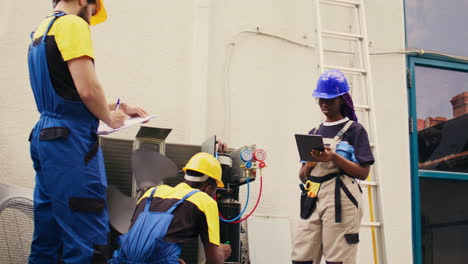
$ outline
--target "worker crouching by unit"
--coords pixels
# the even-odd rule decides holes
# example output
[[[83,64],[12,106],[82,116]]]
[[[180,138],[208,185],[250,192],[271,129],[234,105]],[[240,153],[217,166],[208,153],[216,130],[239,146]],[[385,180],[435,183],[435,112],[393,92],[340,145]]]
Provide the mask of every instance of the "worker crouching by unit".
[[[185,173],[185,181],[174,187],[165,185],[149,188],[138,202],[132,221],[132,225],[129,232],[120,237],[121,248],[115,251],[113,258],[109,263],[114,264],[169,264],[184,263],[179,257],[181,253],[182,245],[196,237],[200,236],[204,246],[207,264],[222,264],[231,254],[231,246],[220,243],[218,208],[216,201],[212,198],[216,193],[217,187],[224,187],[221,177],[221,166],[215,157],[207,153],[200,152],[192,157],[183,169]]]
[[[318,103],[327,120],[308,133],[322,135],[326,147],[324,151],[311,150],[311,154],[317,162],[308,162],[303,164],[299,174],[300,179],[305,185],[301,199],[301,215],[295,237],[292,256],[292,264],[319,264],[323,254],[327,264],[355,264],[358,244],[360,223],[362,216],[362,191],[356,179],[365,180],[368,176],[371,166],[375,161],[371,150],[367,133],[363,126],[357,122],[352,100],[349,94],[349,87],[345,75],[337,70],[329,70],[320,76],[313,96],[318,99]]]

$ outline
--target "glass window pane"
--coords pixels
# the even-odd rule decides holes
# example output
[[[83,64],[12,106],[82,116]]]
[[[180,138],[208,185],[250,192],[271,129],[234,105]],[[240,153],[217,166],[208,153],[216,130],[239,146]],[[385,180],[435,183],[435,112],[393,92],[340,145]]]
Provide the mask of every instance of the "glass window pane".
[[[468,22],[468,16],[466,16],[466,10],[468,10],[468,1],[464,0],[452,0],[448,1],[440,0],[406,0],[406,21],[407,43],[408,48],[412,48],[429,50],[456,55],[468,56],[468,49],[466,45],[468,42],[468,30],[465,29]]]
[[[423,264],[467,263],[468,258],[468,208],[466,204],[468,201],[468,182],[464,181],[433,180],[427,179],[421,179],[420,183],[421,195],[421,219],[423,254]]]
[[[418,132],[419,169],[432,170],[460,172],[468,172],[468,73],[425,67],[415,67],[416,89],[416,100]]]

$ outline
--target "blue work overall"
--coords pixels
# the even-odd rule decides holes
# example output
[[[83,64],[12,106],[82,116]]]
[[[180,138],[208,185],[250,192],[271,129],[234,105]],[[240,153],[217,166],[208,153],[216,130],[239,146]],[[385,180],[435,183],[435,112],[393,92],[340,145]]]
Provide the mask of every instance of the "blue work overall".
[[[179,257],[181,253],[181,246],[178,244],[164,241],[165,236],[174,216],[172,213],[178,206],[191,196],[200,190],[191,191],[176,203],[166,212],[151,212],[149,211],[156,189],[155,187],[151,193],[151,195],[147,198],[144,211],[138,217],[135,223],[127,234],[121,236],[120,239],[121,248],[115,251],[113,258],[109,263],[112,264],[178,264]]]
[[[65,100],[56,93],[51,81],[47,60],[45,39],[55,21],[66,14],[62,12],[56,12],[43,36],[31,42],[28,58],[31,84],[40,118],[30,134],[30,150],[36,175],[36,184],[34,192],[34,232],[29,263],[39,264],[50,263],[57,263],[57,252],[62,249],[62,260],[66,263],[98,263],[96,245],[107,245],[108,223],[108,215],[105,201],[107,185],[102,153],[99,149],[97,131],[99,121],[86,107],[81,101],[73,101]]]

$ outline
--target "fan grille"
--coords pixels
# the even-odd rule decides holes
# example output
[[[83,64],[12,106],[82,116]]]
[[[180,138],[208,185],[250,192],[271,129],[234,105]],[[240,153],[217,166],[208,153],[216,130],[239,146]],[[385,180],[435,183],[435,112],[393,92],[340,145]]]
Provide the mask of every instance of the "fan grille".
[[[8,264],[6,263],[16,264],[27,263],[33,234],[33,204],[31,200],[23,198],[12,198],[0,205],[0,264]]]

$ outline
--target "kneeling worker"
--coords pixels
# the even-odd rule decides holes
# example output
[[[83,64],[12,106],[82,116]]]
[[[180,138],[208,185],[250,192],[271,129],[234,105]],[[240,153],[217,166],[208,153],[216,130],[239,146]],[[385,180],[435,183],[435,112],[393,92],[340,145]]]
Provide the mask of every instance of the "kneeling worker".
[[[218,209],[216,201],[212,198],[216,193],[217,187],[223,187],[221,166],[217,159],[210,154],[201,152],[193,156],[183,169],[185,173],[185,180],[174,188],[166,185],[159,186],[148,189],[139,201],[132,220],[132,226],[127,234],[120,237],[121,248],[115,251],[113,258],[109,263],[114,264],[136,263],[147,264],[172,264],[183,263],[179,258],[183,244],[195,238],[199,235],[204,245],[207,264],[222,264],[231,254],[231,246],[220,243]]]

